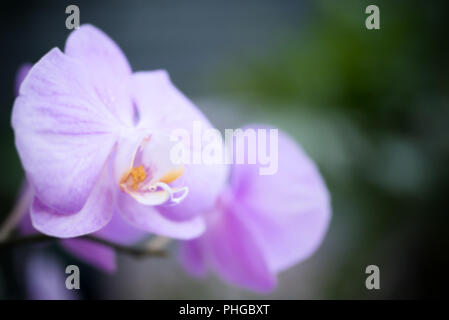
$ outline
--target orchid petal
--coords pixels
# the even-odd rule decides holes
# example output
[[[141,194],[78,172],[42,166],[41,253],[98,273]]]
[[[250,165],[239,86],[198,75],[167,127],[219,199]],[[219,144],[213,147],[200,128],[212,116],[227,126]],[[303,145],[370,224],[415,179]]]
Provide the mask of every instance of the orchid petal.
[[[15,132],[16,146],[29,180],[34,188],[36,195],[43,204],[63,213],[71,213],[79,211],[84,205],[96,182],[105,163],[111,152],[116,140],[118,123],[98,98],[92,87],[88,85],[89,77],[80,63],[65,55],[57,49],[53,49],[34,65],[20,87],[20,96],[16,98],[12,116],[12,124]]]
[[[315,251],[322,241],[328,226],[331,213],[329,195],[325,185],[316,166],[298,145],[288,136],[280,131],[278,142],[278,172],[272,175],[260,175],[259,169],[261,165],[234,165],[232,169],[231,185],[235,193],[235,201],[245,209],[240,217],[260,245],[273,272],[281,271],[306,258]]]
[[[111,220],[114,209],[114,203],[113,192],[110,187],[110,179],[105,169],[99,180],[83,208],[79,212],[71,214],[63,214],[43,204],[39,199],[35,197],[31,209],[31,217],[33,225],[37,230],[48,235],[63,238],[70,238],[92,233],[101,229]]]
[[[114,212],[113,216],[109,222],[105,227],[98,231],[93,234],[98,237],[118,244],[127,245],[134,244],[144,239],[150,235],[149,233],[136,228],[126,222],[121,216],[118,212]]]
[[[138,127],[148,129],[152,133],[172,138],[173,131],[181,129],[189,133],[191,139],[194,123],[201,124],[203,129],[211,128],[211,124],[190,100],[185,97],[171,82],[167,73],[162,70],[149,72],[138,72],[132,76],[132,93],[139,115]],[[183,174],[169,185],[176,188],[188,187],[190,193],[179,205],[159,208],[165,215],[179,220],[188,219],[212,207],[219,193],[223,188],[227,178],[227,167],[222,164],[198,164],[186,163]],[[192,143],[186,146],[192,155],[196,151]],[[203,141],[199,143],[204,145]]]
[[[83,67],[89,71],[90,80],[96,91],[99,98],[114,116],[117,119],[127,126],[132,126],[134,119],[134,109],[129,95],[128,86],[128,80],[132,72],[131,68],[125,56],[117,44],[102,31],[91,25],[82,25],[80,28],[72,32],[67,39],[64,51],[66,55],[80,61]]]
[[[195,217],[189,220],[178,221],[167,218],[154,207],[142,205],[125,192],[120,192],[118,195],[118,205],[120,213],[125,221],[126,221],[136,228],[160,235],[180,239],[190,239],[198,236],[203,233],[205,228],[203,217]]]
[[[111,248],[91,241],[87,239],[78,239],[67,239],[61,240],[61,245],[68,251],[76,257],[88,263],[97,268],[110,273],[116,271],[116,255],[115,251]]]
[[[264,258],[263,253],[258,244],[252,236],[248,228],[240,217],[246,212],[241,212],[239,208],[233,206],[229,206],[210,214],[207,227],[205,234],[198,239],[194,239],[194,246],[192,243],[182,244],[182,254],[183,264],[188,270],[194,274],[202,274],[205,262],[226,281],[232,284],[260,292],[266,292],[272,290],[276,284],[276,280]],[[201,247],[202,255],[198,252]]]
[[[179,251],[178,256],[181,263],[186,270],[191,274],[198,277],[202,277],[206,275],[207,269],[207,265],[206,265],[204,248],[202,246],[202,241],[203,237],[200,238],[184,241],[179,244]]]

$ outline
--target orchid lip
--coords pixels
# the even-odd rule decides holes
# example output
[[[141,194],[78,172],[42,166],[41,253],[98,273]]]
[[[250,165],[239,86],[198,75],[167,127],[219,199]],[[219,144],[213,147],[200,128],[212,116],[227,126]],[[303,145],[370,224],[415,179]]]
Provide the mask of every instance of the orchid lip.
[[[145,183],[147,175],[142,165],[141,167],[134,168],[124,175],[120,183],[121,190],[127,193],[140,203],[153,206],[162,205],[166,205],[170,206],[179,204],[183,200],[185,199],[189,191],[188,187],[172,187],[167,184],[174,180],[170,180],[164,179],[165,176],[157,181]],[[168,175],[173,175],[173,173],[169,173]]]
[[[162,189],[166,192],[168,196],[167,202],[163,204],[165,205],[176,205],[186,198],[187,195],[189,190],[188,187],[176,188],[172,188],[167,184],[162,182],[158,182],[147,187],[150,192],[156,192],[158,188]],[[180,194],[177,198],[176,195],[180,193]]]
[[[184,170],[183,166],[175,168],[173,168],[161,176],[155,177],[152,171],[153,165],[145,166],[142,164],[136,166],[133,158],[133,162],[129,171],[123,175],[119,185],[121,190],[127,193],[140,203],[145,205],[154,206],[163,205],[172,206],[181,203],[186,197],[189,191],[188,187],[171,187],[169,184],[178,179],[183,174]]]

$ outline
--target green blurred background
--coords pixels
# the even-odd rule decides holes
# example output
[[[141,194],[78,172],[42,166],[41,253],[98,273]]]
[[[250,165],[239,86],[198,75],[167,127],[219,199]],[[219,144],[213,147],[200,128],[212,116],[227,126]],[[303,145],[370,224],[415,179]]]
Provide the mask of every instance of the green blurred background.
[[[135,70],[166,68],[176,85],[198,105],[219,129],[232,128],[255,122],[271,123],[292,135],[317,163],[328,185],[332,198],[333,216],[328,235],[315,256],[280,275],[278,288],[271,294],[262,296],[228,286],[212,276],[203,281],[191,278],[182,271],[175,258],[163,260],[137,260],[120,255],[118,272],[113,275],[104,274],[75,259],[55,246],[0,252],[0,298],[68,297],[64,290],[65,265],[74,263],[81,266],[82,290],[74,298],[232,298],[333,299],[424,298],[445,296],[449,284],[446,275],[448,249],[449,113],[449,65],[448,24],[449,3],[445,1],[268,1],[204,1],[30,1],[26,5],[13,1],[2,1],[0,5],[0,55],[2,67],[0,78],[0,166],[4,172],[0,181],[0,222],[4,219],[14,203],[23,177],[23,172],[16,152],[10,123],[15,73],[22,63],[36,61],[55,45],[62,48],[69,31],[65,27],[65,6],[76,3],[80,9],[82,23],[91,23],[101,28],[120,45]],[[369,291],[365,287],[365,267],[371,264],[379,265],[381,274],[381,289]],[[365,29],[365,7],[374,3],[380,7],[381,30]]]

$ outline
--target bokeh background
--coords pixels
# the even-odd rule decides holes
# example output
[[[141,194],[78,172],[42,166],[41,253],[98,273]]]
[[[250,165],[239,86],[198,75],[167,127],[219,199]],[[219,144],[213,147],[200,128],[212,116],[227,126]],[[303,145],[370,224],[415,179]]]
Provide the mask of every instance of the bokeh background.
[[[81,23],[91,23],[101,28],[120,45],[135,70],[168,69],[175,84],[197,104],[218,128],[235,128],[250,122],[270,123],[284,130],[294,137],[317,163],[328,185],[332,197],[333,217],[326,239],[314,256],[280,275],[278,288],[271,294],[259,295],[228,286],[213,276],[203,280],[193,279],[181,269],[175,258],[138,260],[120,254],[118,272],[111,275],[100,272],[77,260],[55,245],[0,252],[0,299],[31,298],[222,299],[233,298],[332,299],[427,298],[447,296],[448,271],[449,93],[448,1],[323,1],[236,1],[26,1],[0,1],[0,169],[0,223],[4,220],[15,201],[23,178],[23,172],[16,152],[10,123],[15,73],[23,62],[35,62],[54,46],[62,47],[70,31],[65,28],[65,6],[77,3],[81,13]],[[81,291],[69,292],[64,287],[65,267],[75,263],[81,267]],[[371,264],[379,265],[381,274],[381,290],[368,291],[365,287],[365,267]],[[369,31],[365,28],[365,7],[370,4],[379,5],[381,13],[381,29]]]

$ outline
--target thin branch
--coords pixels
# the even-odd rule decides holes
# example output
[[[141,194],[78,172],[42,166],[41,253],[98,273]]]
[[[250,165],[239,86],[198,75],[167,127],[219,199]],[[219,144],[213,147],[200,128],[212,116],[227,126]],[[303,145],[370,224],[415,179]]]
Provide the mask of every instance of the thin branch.
[[[82,239],[97,243],[111,248],[118,252],[130,255],[138,258],[145,257],[163,257],[167,256],[167,252],[161,249],[145,248],[130,247],[111,242],[107,240],[103,239],[90,235],[87,235],[73,239]],[[37,234],[16,238],[15,238],[0,242],[0,251],[13,248],[19,246],[23,245],[41,243],[50,241],[61,240],[61,239],[52,237],[42,234]]]
[[[32,189],[25,182],[21,188],[22,193],[19,198],[15,205],[6,219],[0,227],[0,242],[6,241],[12,231],[17,225],[19,223],[23,216],[27,211],[30,206],[32,201],[33,195]]]

